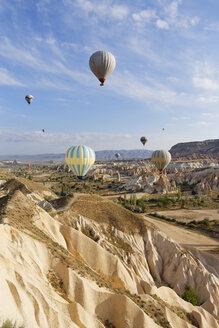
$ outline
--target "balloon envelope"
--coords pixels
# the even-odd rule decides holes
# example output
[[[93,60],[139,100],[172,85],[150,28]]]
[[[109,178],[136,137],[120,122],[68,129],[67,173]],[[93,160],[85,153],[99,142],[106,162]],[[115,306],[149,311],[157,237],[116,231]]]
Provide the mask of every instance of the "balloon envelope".
[[[98,51],[94,53],[93,53],[90,58],[89,63],[90,68],[94,75],[98,78],[101,83],[100,85],[103,86],[106,79],[114,70],[116,65],[116,61],[114,55],[107,51]]]
[[[141,143],[144,145],[146,144],[147,140],[147,138],[143,136],[140,138]]]
[[[171,155],[168,151],[162,150],[157,150],[152,153],[152,155],[151,160],[161,173],[166,167],[167,167],[171,160]]]
[[[119,153],[116,153],[115,156],[117,159],[121,156],[120,155]]]
[[[26,94],[25,99],[28,103],[29,104],[33,101],[34,97],[31,95],[27,95]]]
[[[77,146],[73,146],[68,149],[65,155],[65,159],[67,164],[71,170],[75,173],[78,178],[81,179],[85,176],[94,163],[95,161],[95,152],[89,147],[83,145],[79,145]]]
[[[30,168],[30,163],[27,163],[27,167]]]

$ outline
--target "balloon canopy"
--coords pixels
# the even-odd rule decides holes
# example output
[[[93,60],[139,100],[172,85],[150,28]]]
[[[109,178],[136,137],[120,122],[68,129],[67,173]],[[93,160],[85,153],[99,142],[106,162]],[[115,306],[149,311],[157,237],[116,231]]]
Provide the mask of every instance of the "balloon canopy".
[[[147,140],[148,139],[144,136],[143,135],[140,139],[141,142],[144,146],[146,144]]]
[[[115,156],[117,159],[121,156],[120,155],[119,153],[116,153]]]
[[[34,97],[31,95],[27,95],[26,94],[25,99],[28,103],[29,104],[33,101]]]
[[[68,149],[65,155],[65,159],[67,164],[69,167],[76,175],[79,179],[82,179],[87,173],[93,165],[95,161],[95,153],[91,148],[84,145],[79,145],[77,146],[73,146]]]
[[[116,65],[116,61],[114,55],[107,51],[98,51],[94,53],[93,53],[90,58],[89,63],[90,68],[94,75],[98,78],[101,83],[100,85],[103,86],[106,79],[114,70]]]
[[[171,160],[171,155],[168,151],[162,150],[157,150],[152,153],[152,155],[151,160],[156,167],[161,172],[167,167]]]

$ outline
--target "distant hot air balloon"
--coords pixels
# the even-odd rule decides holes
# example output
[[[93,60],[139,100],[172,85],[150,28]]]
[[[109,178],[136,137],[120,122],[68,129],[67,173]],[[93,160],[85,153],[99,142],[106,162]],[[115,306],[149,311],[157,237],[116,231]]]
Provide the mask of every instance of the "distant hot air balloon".
[[[95,161],[95,152],[89,147],[83,145],[79,145],[77,146],[73,146],[68,149],[65,155],[65,159],[67,164],[71,170],[75,173],[78,178],[81,179],[85,176],[94,163]]]
[[[147,140],[148,139],[144,136],[143,135],[140,139],[141,142],[144,146],[146,144]]]
[[[163,131],[166,129],[162,128],[162,132]]]
[[[45,129],[42,129],[42,132],[45,133]]]
[[[27,163],[27,167],[30,168],[30,163]]]
[[[152,155],[151,160],[156,167],[161,172],[167,167],[171,160],[171,155],[168,151],[162,150],[157,150],[152,153]]]
[[[31,95],[27,95],[26,94],[25,99],[28,103],[29,104],[33,101],[34,97]]]
[[[93,53],[90,58],[89,63],[90,68],[94,75],[98,78],[101,83],[100,86],[103,86],[106,79],[114,70],[116,65],[116,61],[114,55],[107,51],[98,51],[94,53]]]
[[[121,156],[120,155],[119,153],[116,153],[115,156],[117,159]]]

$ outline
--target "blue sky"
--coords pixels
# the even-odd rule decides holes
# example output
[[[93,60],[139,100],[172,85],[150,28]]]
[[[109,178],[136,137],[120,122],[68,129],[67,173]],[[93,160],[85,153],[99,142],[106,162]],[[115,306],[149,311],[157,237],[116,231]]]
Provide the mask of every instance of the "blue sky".
[[[169,149],[172,145],[181,142],[219,138],[219,14],[219,0],[137,0],[133,1],[93,0],[0,0],[0,154],[19,154],[54,153],[65,152],[68,147],[77,144],[86,144],[95,150],[110,149],[129,149],[142,148],[139,139],[143,134],[148,137],[147,149]],[[88,64],[90,55],[97,50],[107,50],[113,53],[117,63],[115,71],[107,80],[104,87],[99,87],[99,82],[91,72]],[[24,100],[25,94],[32,94],[35,98],[32,104],[28,105]],[[40,132],[43,127],[47,133]]]

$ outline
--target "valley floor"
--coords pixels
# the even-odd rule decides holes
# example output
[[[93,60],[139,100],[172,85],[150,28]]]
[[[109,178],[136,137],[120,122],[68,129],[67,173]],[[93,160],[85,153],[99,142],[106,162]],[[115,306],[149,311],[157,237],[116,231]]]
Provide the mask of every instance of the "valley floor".
[[[181,227],[176,226],[176,225],[165,222],[156,218],[152,218],[145,215],[145,219],[149,222],[153,223],[160,231],[164,232],[167,236],[171,238],[182,246],[185,247],[195,247],[202,251],[208,251],[219,247],[219,242],[215,239],[205,236],[199,233],[193,232]]]

